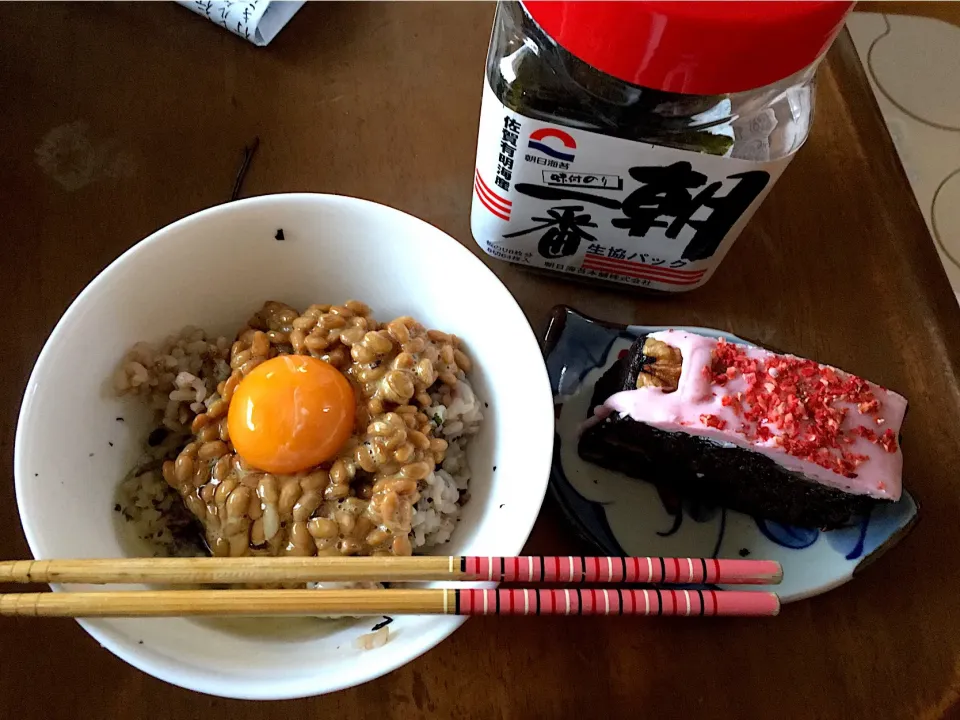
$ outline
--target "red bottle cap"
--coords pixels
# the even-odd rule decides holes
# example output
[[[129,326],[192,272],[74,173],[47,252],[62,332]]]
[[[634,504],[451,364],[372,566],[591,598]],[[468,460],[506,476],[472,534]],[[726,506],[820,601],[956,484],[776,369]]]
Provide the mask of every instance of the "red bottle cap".
[[[840,0],[796,1],[687,1],[641,0],[633,2],[566,0],[524,0],[525,10],[554,41],[584,62],[625,82],[670,92],[705,95],[724,94],[759,88],[783,79],[811,64],[829,47],[854,3]]]

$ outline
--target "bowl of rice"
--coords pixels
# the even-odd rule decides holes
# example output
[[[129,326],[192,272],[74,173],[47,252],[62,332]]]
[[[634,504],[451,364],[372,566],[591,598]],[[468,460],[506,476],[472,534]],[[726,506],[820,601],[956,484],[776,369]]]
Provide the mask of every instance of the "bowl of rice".
[[[492,272],[459,242],[419,219],[371,202],[333,195],[289,194],[253,198],[207,209],[162,229],[128,250],[89,284],[60,319],[37,360],[22,402],[15,447],[16,495],[25,535],[35,558],[178,556],[380,556],[417,554],[510,556],[519,554],[536,520],[547,486],[554,434],[552,394],[537,340],[518,305]],[[236,699],[283,699],[322,694],[376,679],[434,647],[464,622],[462,616],[254,618],[253,617],[86,619],[78,621],[102,646],[146,673],[188,689]],[[287,390],[306,421],[289,432],[274,420],[250,434],[236,417],[253,418],[251,408],[283,409]],[[285,374],[299,382],[306,373],[320,373],[316,393],[298,394],[283,385]],[[54,591],[103,589],[72,584]]]

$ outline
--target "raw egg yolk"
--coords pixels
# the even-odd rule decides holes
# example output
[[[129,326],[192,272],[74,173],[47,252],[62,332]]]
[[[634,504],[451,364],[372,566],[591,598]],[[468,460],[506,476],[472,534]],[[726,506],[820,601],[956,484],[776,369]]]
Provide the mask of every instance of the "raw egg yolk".
[[[354,392],[348,380],[332,365],[309,356],[283,355],[263,362],[248,374],[238,385],[231,399],[228,415],[228,427],[230,439],[237,453],[251,465],[267,472],[285,474],[306,470],[334,457],[353,432],[355,409]]]

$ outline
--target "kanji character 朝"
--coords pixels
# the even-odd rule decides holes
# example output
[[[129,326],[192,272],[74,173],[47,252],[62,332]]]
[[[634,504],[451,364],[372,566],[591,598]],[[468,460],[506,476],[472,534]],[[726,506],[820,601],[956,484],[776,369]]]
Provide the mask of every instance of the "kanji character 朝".
[[[770,175],[765,171],[749,171],[732,175],[727,178],[737,182],[724,196],[715,196],[724,183],[716,181],[704,186],[708,176],[694,170],[689,162],[683,161],[668,166],[634,167],[629,170],[630,177],[643,184],[624,199],[621,209],[626,217],[614,219],[612,223],[615,227],[628,229],[630,236],[644,236],[654,227],[665,228],[664,235],[675,240],[685,225],[695,229],[694,236],[684,249],[681,258],[688,260],[704,259],[714,254],[723,238],[766,186]],[[693,216],[702,207],[711,211],[706,219],[694,221]],[[703,187],[695,196],[691,191]]]

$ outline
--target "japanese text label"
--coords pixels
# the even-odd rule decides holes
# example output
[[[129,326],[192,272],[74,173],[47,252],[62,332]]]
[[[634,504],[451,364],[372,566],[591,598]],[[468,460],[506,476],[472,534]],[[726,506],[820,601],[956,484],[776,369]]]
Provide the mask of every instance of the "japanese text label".
[[[555,271],[668,291],[688,290],[705,283],[793,156],[770,162],[756,162],[716,156],[631,141],[532,119],[505,108],[486,83],[482,106],[471,221],[473,237],[488,254],[509,261]]]

